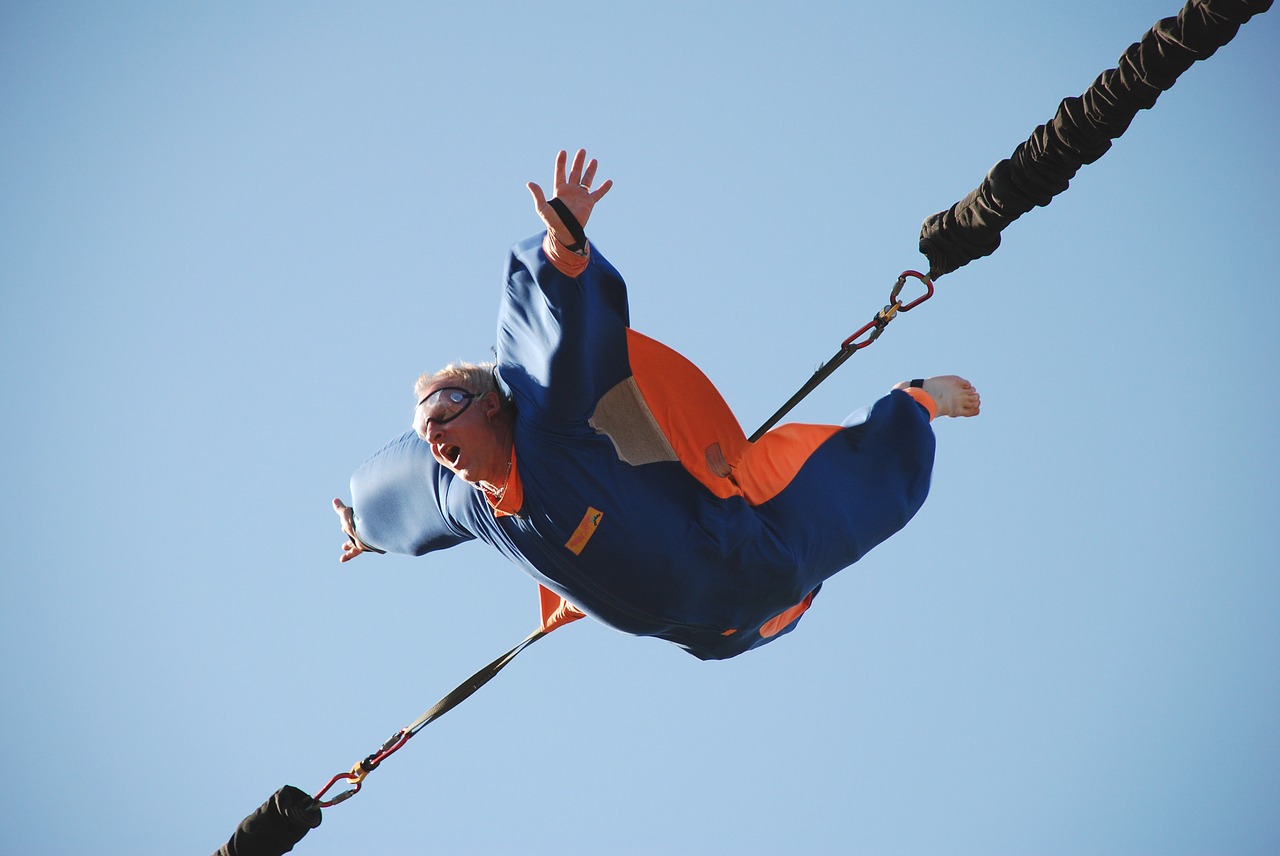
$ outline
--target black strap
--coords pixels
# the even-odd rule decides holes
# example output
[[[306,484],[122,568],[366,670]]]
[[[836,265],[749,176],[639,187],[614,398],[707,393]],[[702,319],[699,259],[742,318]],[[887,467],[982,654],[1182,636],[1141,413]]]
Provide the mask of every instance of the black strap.
[[[532,633],[517,645],[481,669],[449,693],[411,725],[404,730],[407,735],[411,737],[428,724],[454,708],[485,684],[514,659],[518,654],[551,631],[540,628]]]
[[[327,785],[311,800],[319,808],[331,807],[348,799],[360,791],[363,779],[423,728],[464,701],[491,679],[525,649],[549,633],[551,629],[544,629],[540,627],[514,647],[481,669],[449,693],[411,725],[396,732],[377,750],[355,765],[349,773],[340,773],[331,778]],[[354,786],[333,797],[327,797],[328,791],[343,779]]]
[[[581,224],[565,203],[557,197],[553,197],[549,203],[573,237],[575,243],[565,245],[570,252],[581,253],[585,248],[587,239]]]
[[[805,384],[749,437],[749,442],[754,443],[760,439],[803,399],[853,355],[857,353],[857,349],[843,346],[830,359],[817,369]]]

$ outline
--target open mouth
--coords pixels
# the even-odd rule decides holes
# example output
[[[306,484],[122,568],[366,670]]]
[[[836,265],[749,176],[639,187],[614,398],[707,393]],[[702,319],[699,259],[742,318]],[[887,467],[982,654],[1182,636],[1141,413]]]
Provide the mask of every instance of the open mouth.
[[[452,465],[456,466],[460,455],[460,449],[456,446],[446,446],[441,449],[441,455]]]

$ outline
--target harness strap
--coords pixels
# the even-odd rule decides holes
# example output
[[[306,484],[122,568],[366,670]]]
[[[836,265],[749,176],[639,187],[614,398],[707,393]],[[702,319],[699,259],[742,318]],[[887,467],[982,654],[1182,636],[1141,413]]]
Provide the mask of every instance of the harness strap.
[[[354,765],[350,771],[336,774],[329,781],[313,798],[316,806],[326,808],[345,801],[360,791],[364,778],[399,749],[420,730],[460,704],[495,676],[521,652],[555,628],[546,629],[540,627],[517,645],[482,668],[461,684],[447,694],[413,723],[395,733],[376,751]],[[345,780],[351,787],[331,798],[325,799],[326,794],[339,782]]]

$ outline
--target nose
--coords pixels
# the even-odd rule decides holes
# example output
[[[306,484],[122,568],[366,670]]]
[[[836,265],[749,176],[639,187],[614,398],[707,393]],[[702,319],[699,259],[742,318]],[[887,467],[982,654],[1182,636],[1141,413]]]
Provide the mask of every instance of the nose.
[[[441,426],[439,422],[429,418],[424,418],[423,414],[419,413],[415,415],[415,426],[416,432],[421,439],[428,442],[436,442],[438,437],[441,436]]]

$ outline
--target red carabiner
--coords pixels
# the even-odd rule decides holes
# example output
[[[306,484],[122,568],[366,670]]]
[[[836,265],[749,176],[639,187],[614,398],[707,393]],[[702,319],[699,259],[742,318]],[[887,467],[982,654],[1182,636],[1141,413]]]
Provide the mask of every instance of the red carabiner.
[[[357,776],[348,771],[334,775],[321,791],[314,796],[317,805],[322,808],[327,808],[338,804],[352,797],[360,791],[364,775]],[[340,793],[333,799],[325,801],[324,796],[339,780],[345,780],[353,782],[354,786]]]
[[[934,292],[934,285],[931,279],[925,274],[912,270],[908,270],[901,273],[892,293],[891,301],[897,302],[897,297],[905,282],[907,277],[913,277],[921,281],[926,288],[926,293],[911,302],[900,306],[899,311],[906,312],[933,296]]]
[[[883,329],[887,321],[883,317],[883,312],[844,340],[841,344],[841,349],[855,351],[863,349],[873,343]],[[864,342],[853,344],[857,339],[874,327],[878,329]]]
[[[935,287],[929,276],[913,270],[907,270],[900,275],[891,291],[889,302],[872,320],[842,342],[841,347],[842,351],[855,351],[863,349],[873,343],[899,312],[906,312],[933,296]],[[899,299],[899,295],[908,277],[913,277],[920,280],[926,288],[925,293],[909,303],[903,304]],[[873,331],[866,341],[855,344],[856,340],[869,331]]]
[[[314,798],[322,809],[342,802],[357,794],[360,790],[365,777],[379,766],[381,762],[402,747],[413,734],[412,729],[406,728],[396,732],[375,752],[353,766],[350,771],[336,774]],[[330,801],[323,801],[323,797],[340,779],[350,782],[354,785]]]

